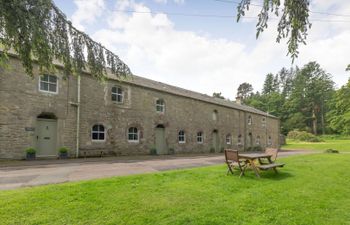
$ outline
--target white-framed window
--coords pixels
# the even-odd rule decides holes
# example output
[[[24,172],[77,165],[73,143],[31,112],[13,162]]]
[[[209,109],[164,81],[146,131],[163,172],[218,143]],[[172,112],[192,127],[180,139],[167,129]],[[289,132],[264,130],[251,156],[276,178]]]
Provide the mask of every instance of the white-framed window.
[[[218,111],[216,110],[214,110],[212,116],[212,117],[215,122],[218,118]]]
[[[138,128],[134,127],[130,127],[128,130],[128,141],[131,142],[139,142],[139,133]]]
[[[123,90],[122,88],[118,86],[114,86],[113,88],[112,86],[111,94],[111,98],[113,102],[119,103],[123,103]]]
[[[271,146],[272,144],[272,139],[270,135],[268,138],[268,146]]]
[[[91,132],[91,137],[93,141],[105,141],[105,129],[103,125],[99,124],[94,124],[96,125],[93,125]]]
[[[178,133],[178,142],[181,143],[186,143],[186,139],[185,132],[184,130],[180,130]]]
[[[53,75],[43,74],[45,75],[40,76],[39,81],[39,90],[42,92],[52,93],[57,94],[58,92],[58,80],[57,76]]]
[[[260,136],[257,136],[256,141],[256,145],[260,145]]]
[[[243,135],[239,134],[237,140],[237,145],[242,145],[242,136]]]
[[[248,125],[252,125],[252,118],[250,114],[248,117],[248,122],[247,120],[248,124]]]
[[[266,125],[266,117],[262,117],[262,126],[265,127]]]
[[[164,113],[165,111],[165,103],[163,99],[157,99],[156,102],[156,111],[158,112],[160,112]]]
[[[226,140],[225,138],[226,141],[226,144],[230,145],[231,143],[231,134],[227,134],[226,136]]]
[[[201,132],[197,132],[197,143],[203,143],[204,137],[203,136],[203,132],[199,131]]]

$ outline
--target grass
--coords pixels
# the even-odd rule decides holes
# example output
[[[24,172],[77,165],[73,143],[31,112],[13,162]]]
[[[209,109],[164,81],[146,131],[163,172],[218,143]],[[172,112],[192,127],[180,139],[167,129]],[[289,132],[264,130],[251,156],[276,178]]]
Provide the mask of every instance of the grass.
[[[350,152],[350,138],[348,137],[341,137],[325,136],[321,136],[321,139],[325,141],[321,142],[304,142],[287,139],[287,144],[282,146],[282,149],[293,150],[319,150],[323,151],[329,149],[335,149],[341,151],[345,151]]]
[[[295,156],[279,159],[287,164],[277,175],[270,171],[262,172],[262,179],[255,178],[252,171],[240,179],[237,175],[225,176],[226,166],[222,165],[141,175],[137,175],[55,185],[51,185],[0,192],[0,224],[173,224],[271,224],[350,224],[350,154],[314,154],[305,156]]]

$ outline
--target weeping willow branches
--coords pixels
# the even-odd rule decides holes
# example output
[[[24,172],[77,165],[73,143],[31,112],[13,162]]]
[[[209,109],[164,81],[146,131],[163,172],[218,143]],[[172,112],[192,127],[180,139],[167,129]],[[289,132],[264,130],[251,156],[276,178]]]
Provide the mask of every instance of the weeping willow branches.
[[[0,39],[1,55],[2,59],[6,58],[9,50],[14,50],[20,59],[28,75],[33,76],[33,68],[34,60],[39,66],[40,70],[46,69],[50,70],[54,68],[53,61],[57,60],[63,64],[65,74],[79,74],[84,70],[90,71],[92,75],[101,80],[104,80],[108,67],[113,74],[120,76],[130,75],[131,72],[127,65],[120,60],[118,56],[113,53],[100,44],[92,40],[89,36],[73,27],[71,23],[61,11],[55,6],[51,0],[0,0]]]

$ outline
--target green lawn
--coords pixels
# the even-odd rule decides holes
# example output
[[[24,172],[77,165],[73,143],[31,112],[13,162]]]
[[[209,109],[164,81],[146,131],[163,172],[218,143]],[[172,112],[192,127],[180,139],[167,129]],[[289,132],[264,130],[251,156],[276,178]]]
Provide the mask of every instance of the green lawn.
[[[317,143],[310,142],[303,142],[291,140],[287,139],[287,144],[282,146],[282,149],[304,150],[318,150],[335,149],[341,151],[346,151],[350,152],[350,138],[340,138],[324,137],[320,137],[325,141],[323,142],[315,142]]]
[[[141,175],[130,176],[45,186],[7,191],[0,191],[0,224],[153,224],[253,224],[350,224],[350,154],[316,154],[304,156],[295,156],[279,160],[287,165],[276,175],[272,171],[262,172],[262,179],[255,178],[252,171],[240,179],[236,176],[225,176],[226,167],[222,165]]]

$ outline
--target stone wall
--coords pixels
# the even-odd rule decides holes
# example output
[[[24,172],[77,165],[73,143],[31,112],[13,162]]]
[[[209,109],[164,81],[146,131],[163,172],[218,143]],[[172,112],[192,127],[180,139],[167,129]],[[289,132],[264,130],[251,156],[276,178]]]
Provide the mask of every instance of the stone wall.
[[[279,120],[270,116],[263,122],[264,116],[198,100],[140,86],[127,82],[121,82],[114,80],[109,80],[103,83],[98,82],[91,76],[84,74],[81,78],[80,131],[80,153],[102,151],[107,154],[116,155],[150,154],[150,149],[155,147],[155,127],[162,124],[165,128],[165,135],[168,148],[174,149],[175,153],[209,152],[213,145],[213,130],[217,131],[219,139],[219,144],[216,151],[220,151],[224,148],[232,148],[242,150],[250,145],[260,144],[264,148],[269,142],[269,135],[271,139],[271,147],[278,147],[279,140]],[[57,147],[66,146],[71,150],[70,155],[75,156],[76,136],[76,114],[77,106],[73,103],[77,102],[77,79],[73,76],[66,78],[58,71],[59,85],[58,94],[48,94],[38,91],[38,76],[31,78],[26,75],[18,59],[11,59],[11,68],[5,70],[1,69],[0,76],[0,158],[22,158],[24,154],[24,149],[36,145],[35,133],[36,119],[39,114],[46,112],[55,114],[58,120],[57,141]],[[102,124],[107,129],[105,141],[91,141],[91,129],[94,124]],[[122,87],[125,94],[125,100],[122,104],[113,102],[111,98],[111,88],[116,85]],[[140,141],[136,143],[128,142],[127,135],[128,127],[137,127],[140,131]],[[159,97],[165,101],[165,113],[157,113],[155,103]],[[178,130],[184,130],[186,134],[186,143],[178,143]],[[196,135],[200,130],[204,135],[204,143],[197,143]],[[231,144],[226,144],[226,135],[231,135]],[[252,125],[248,124],[248,116],[252,116]],[[217,113],[217,119],[213,119],[214,109]],[[241,135],[241,144],[238,143],[238,135]],[[252,141],[248,140],[251,132]],[[34,71],[37,76],[38,71]]]

